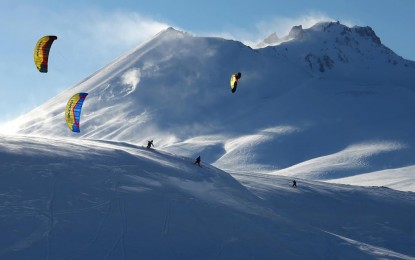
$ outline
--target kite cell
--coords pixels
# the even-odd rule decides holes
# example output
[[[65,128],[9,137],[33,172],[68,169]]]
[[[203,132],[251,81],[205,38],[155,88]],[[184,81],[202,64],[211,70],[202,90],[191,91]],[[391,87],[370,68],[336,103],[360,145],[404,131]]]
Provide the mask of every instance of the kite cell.
[[[80,132],[80,118],[82,106],[85,99],[88,94],[89,93],[77,93],[70,98],[67,104],[65,114],[65,118],[68,126],[71,131],[76,132]]]
[[[47,73],[48,69],[48,60],[50,49],[52,45],[52,43],[58,38],[55,36],[45,36],[38,40],[36,44],[34,51],[34,61],[36,66],[39,71],[43,73]]]
[[[237,87],[238,81],[241,77],[241,73],[239,72],[237,73],[232,75],[230,80],[230,84],[232,93],[234,93],[235,92]]]

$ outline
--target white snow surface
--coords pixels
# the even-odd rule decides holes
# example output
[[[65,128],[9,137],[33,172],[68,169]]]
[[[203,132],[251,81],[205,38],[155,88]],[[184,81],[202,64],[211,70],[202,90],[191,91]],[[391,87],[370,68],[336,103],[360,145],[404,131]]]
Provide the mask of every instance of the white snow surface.
[[[193,164],[193,158],[181,157],[155,150],[120,142],[80,139],[58,139],[27,136],[0,136],[0,230],[0,259],[411,259],[415,259],[415,193],[398,191],[383,187],[362,187],[318,182],[298,179],[297,188],[290,187],[291,178],[259,173],[244,173],[231,175],[204,162],[200,167]]]
[[[127,53],[32,111],[0,127],[0,174],[1,178],[0,201],[0,259],[367,259],[415,259],[415,123],[415,63],[398,56],[385,46],[370,27],[349,27],[332,22],[318,24],[305,30],[297,26],[275,46],[253,49],[238,42],[220,38],[198,37],[170,28],[161,32],[148,42]],[[81,114],[81,133],[70,132],[64,120],[64,112],[68,99],[77,92],[88,92]],[[229,77],[239,70],[242,74],[236,93],[230,93]],[[199,154],[202,158],[201,169],[192,162]],[[148,140],[154,140],[155,149],[145,149]],[[298,188],[289,187],[293,179],[298,180]]]

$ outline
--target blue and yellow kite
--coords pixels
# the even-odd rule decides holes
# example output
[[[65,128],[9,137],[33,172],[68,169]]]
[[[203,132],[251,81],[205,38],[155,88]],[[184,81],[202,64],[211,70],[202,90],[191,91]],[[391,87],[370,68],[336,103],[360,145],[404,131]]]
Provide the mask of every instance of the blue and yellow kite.
[[[65,114],[65,118],[68,126],[71,131],[76,132],[80,132],[80,118],[82,106],[85,99],[88,94],[89,93],[77,93],[70,98],[67,104]]]

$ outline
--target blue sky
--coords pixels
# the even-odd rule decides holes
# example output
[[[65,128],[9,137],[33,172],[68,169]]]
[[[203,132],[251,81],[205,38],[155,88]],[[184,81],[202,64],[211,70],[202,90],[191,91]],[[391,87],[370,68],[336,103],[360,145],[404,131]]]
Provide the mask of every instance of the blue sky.
[[[21,114],[27,112],[93,73],[127,51],[148,40],[161,30],[169,26],[201,36],[217,36],[241,41],[247,44],[253,44],[275,31],[280,36],[284,36],[292,26],[302,24],[306,28],[320,20],[338,20],[347,25],[371,26],[384,44],[403,57],[415,61],[415,35],[413,31],[415,7],[415,0],[367,0],[363,1],[351,0],[258,0],[254,1],[240,0],[213,0],[203,1],[181,0],[172,1],[150,0],[87,1],[83,0],[59,1],[0,0],[0,32],[2,36],[0,52],[0,98],[1,122],[11,120]],[[42,35],[58,35],[58,39],[52,47],[49,72],[45,74],[37,72],[33,62],[33,49],[36,42]]]

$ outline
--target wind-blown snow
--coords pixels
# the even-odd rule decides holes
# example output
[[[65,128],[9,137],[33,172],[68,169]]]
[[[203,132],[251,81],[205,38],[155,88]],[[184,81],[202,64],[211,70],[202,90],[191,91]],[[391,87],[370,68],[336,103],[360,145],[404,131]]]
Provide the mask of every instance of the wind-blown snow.
[[[122,77],[122,83],[130,87],[126,91],[126,95],[130,94],[135,91],[136,88],[140,80],[141,73],[139,69],[132,69],[123,74]]]

